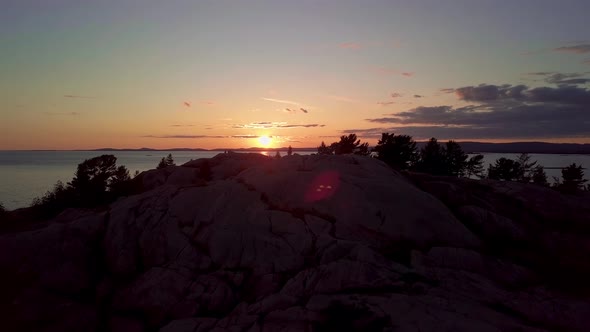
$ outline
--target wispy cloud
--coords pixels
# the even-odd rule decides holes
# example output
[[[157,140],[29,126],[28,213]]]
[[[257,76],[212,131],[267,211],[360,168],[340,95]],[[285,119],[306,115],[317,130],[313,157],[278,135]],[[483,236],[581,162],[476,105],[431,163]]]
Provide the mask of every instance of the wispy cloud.
[[[78,112],[44,112],[45,115],[56,116],[77,116],[81,114]]]
[[[294,105],[299,105],[301,104],[293,101],[277,99],[273,98],[269,98],[263,97],[262,100],[274,102],[279,103]]]
[[[96,97],[90,96],[74,95],[64,95],[63,97],[67,98],[78,99],[96,99]]]
[[[301,111],[304,113],[308,113],[308,110],[303,108],[300,108],[300,112]]]
[[[190,124],[173,124],[169,126],[173,127],[194,127],[194,125]]]
[[[394,92],[389,95],[393,98],[398,98],[403,96],[402,94],[395,92]]]
[[[189,107],[190,108],[191,107],[191,103],[186,101],[184,101],[183,104],[185,107]]]
[[[377,102],[377,104],[383,106],[387,106],[395,104],[395,102],[393,101],[390,101],[386,102]]]
[[[214,138],[226,138],[229,136],[213,135],[145,135],[140,137],[149,138],[153,138],[172,139],[193,139]]]
[[[412,97],[417,98],[422,98],[425,96],[416,94]]]
[[[401,75],[406,77],[410,77],[414,76],[414,73],[412,72],[402,72],[402,74]]]
[[[454,93],[455,91],[455,89],[453,88],[443,88],[439,90],[441,92],[447,94]]]
[[[233,138],[237,138],[248,139],[258,138],[261,136],[257,135],[233,135],[229,137]],[[271,136],[270,136],[271,138],[273,137]]]
[[[580,44],[578,45],[565,46],[559,47],[554,49],[554,51],[567,53],[582,54],[590,53],[590,44]]]
[[[326,125],[322,124],[290,124],[286,122],[253,122],[246,124],[237,124],[232,126],[232,128],[237,129],[276,129],[297,128],[306,128],[323,127]]]

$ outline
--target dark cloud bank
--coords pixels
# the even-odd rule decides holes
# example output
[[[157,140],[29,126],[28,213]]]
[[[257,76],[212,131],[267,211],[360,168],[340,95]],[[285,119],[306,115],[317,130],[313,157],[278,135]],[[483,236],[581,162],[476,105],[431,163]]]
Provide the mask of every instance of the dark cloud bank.
[[[590,83],[590,79],[584,78],[582,74],[533,73],[544,77],[545,81],[556,83],[558,87],[537,87],[533,88],[523,85],[495,85],[485,84],[458,88],[453,90],[459,100],[473,104],[461,107],[445,106],[419,107],[400,113],[389,114],[385,117],[366,119],[367,121],[389,126],[368,129],[348,130],[344,132],[354,132],[365,137],[378,137],[384,131],[409,134],[419,138],[437,137],[443,139],[514,139],[523,138],[532,139],[590,137],[590,90],[578,85]]]

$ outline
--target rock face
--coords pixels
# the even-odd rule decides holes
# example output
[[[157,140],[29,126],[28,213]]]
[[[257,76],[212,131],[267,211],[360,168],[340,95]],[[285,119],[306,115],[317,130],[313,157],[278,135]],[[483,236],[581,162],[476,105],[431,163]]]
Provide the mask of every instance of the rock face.
[[[255,154],[221,154],[213,159],[192,161],[182,166],[150,171],[142,174],[144,193],[119,200],[100,213],[71,209],[38,230],[0,235],[0,310],[3,324],[9,331],[323,331],[346,330],[373,331],[389,330],[412,331],[585,331],[590,324],[590,263],[590,200],[586,197],[570,197],[531,185],[444,178],[398,173],[375,159],[356,156],[289,156],[277,159]],[[204,163],[211,173],[209,179],[203,179]]]

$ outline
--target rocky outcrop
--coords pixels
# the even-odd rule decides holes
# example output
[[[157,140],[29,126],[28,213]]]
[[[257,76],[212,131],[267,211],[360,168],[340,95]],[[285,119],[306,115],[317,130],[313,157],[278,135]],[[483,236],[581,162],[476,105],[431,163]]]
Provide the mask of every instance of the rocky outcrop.
[[[398,173],[375,159],[356,156],[289,156],[277,159],[255,154],[221,154],[214,158],[196,160],[180,166],[146,172],[139,178],[144,192],[117,201],[103,211],[69,210],[37,230],[0,235],[0,309],[3,325],[12,331],[276,331],[391,330],[414,331],[584,331],[590,322],[589,264],[583,260],[589,255],[590,203],[587,197],[571,197],[530,185],[457,179]],[[204,177],[204,166],[212,173]]]

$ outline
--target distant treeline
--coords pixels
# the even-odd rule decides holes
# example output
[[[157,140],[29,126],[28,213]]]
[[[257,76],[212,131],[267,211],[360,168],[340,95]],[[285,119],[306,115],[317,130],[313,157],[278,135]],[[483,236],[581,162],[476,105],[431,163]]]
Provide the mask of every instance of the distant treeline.
[[[469,157],[461,144],[451,140],[443,144],[439,143],[436,138],[432,138],[426,143],[418,145],[410,135],[398,135],[387,133],[383,133],[376,146],[372,148],[366,142],[362,144],[355,134],[343,135],[338,142],[334,142],[327,146],[323,141],[317,149],[317,153],[325,155],[352,154],[373,156],[385,162],[394,169],[420,172],[440,176],[467,177],[475,177],[506,181],[515,181],[545,186],[549,186],[544,168],[535,161],[526,153],[521,153],[516,160],[505,158],[499,158],[485,170],[483,164],[483,155],[479,154]],[[554,178],[553,188],[565,193],[571,194],[590,189],[585,180],[582,166],[574,163],[562,169],[562,179]]]

